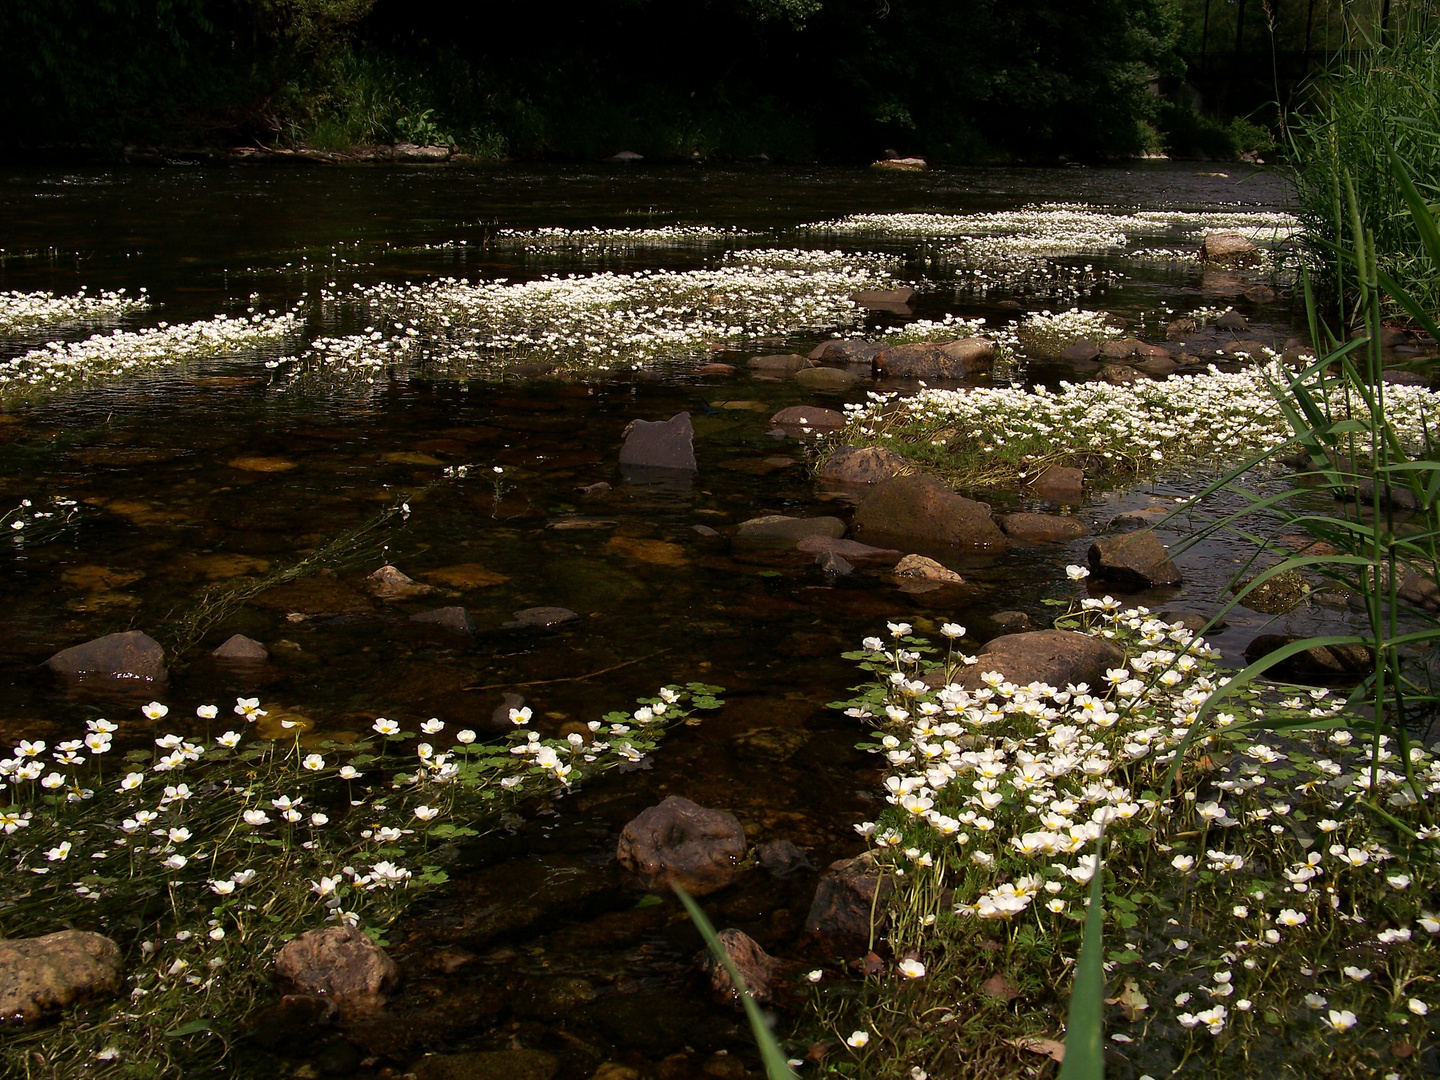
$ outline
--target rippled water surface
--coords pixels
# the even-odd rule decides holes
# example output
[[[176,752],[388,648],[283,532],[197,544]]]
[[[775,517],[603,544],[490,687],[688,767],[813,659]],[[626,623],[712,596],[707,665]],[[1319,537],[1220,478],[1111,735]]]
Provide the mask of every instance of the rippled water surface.
[[[953,617],[985,636],[1001,610],[1047,619],[1045,599],[1070,595],[1063,566],[1083,559],[1088,541],[1012,550],[965,566],[966,586],[910,595],[878,571],[831,581],[804,560],[737,553],[700,533],[764,514],[849,516],[851,500],[814,484],[805,446],[769,435],[769,415],[786,405],[862,400],[869,383],[832,397],[743,374],[749,354],[809,349],[826,335],[821,329],[719,357],[742,364],[738,376],[697,375],[694,360],[632,371],[504,381],[396,379],[362,394],[282,394],[266,364],[276,350],[217,359],[0,411],[0,506],[64,495],[80,503],[73,526],[45,544],[0,539],[0,735],[65,739],[89,716],[139,717],[132,699],[68,696],[38,668],[56,650],[117,629],[144,629],[178,652],[164,699],[185,717],[199,704],[245,694],[310,717],[322,731],[363,730],[379,715],[488,729],[506,694],[521,694],[547,726],[595,718],[666,682],[700,679],[727,687],[725,709],[668,739],[650,769],[610,777],[526,817],[465,855],[451,888],[426,901],[391,937],[408,979],[393,1016],[362,1033],[356,1060],[404,1065],[426,1051],[537,1045],[561,1054],[566,1076],[588,1076],[600,1058],[671,1063],[666,1076],[719,1075],[752,1052],[734,1017],[705,1003],[687,971],[698,940],[673,904],[638,908],[612,860],[617,830],[639,810],[671,792],[737,813],[751,843],[790,839],[819,867],[860,847],[850,823],[874,815],[874,773],[846,719],[824,708],[858,678],[838,654],[897,616],[926,629]],[[740,171],[180,169],[0,175],[0,290],[148,289],[156,308],[118,324],[133,328],[299,304],[326,286],[704,266],[714,248],[635,250],[600,263],[527,254],[491,243],[497,229],[717,224],[756,232],[746,243],[797,246],[793,226],[864,211],[993,211],[1045,200],[1130,209],[1284,208],[1285,184],[1266,174],[1206,175],[1171,165],[1132,170],[951,171],[914,176],[823,170]],[[815,886],[810,870],[782,881],[755,869],[711,903],[717,922],[742,928],[780,956],[805,958],[799,932]],[[1216,302],[1195,264],[1111,260],[1120,277],[1087,302],[1135,319]],[[686,411],[694,417],[699,474],[665,484],[626,483],[617,465],[624,425]],[[1215,541],[1180,559],[1189,584],[1145,599],[1157,608],[1204,611],[1246,551]],[[207,590],[344,548],[341,566],[264,593],[215,622],[198,605]],[[978,298],[942,278],[919,278],[918,315],[1005,315],[1003,290]],[[1122,509],[1171,501],[1196,489],[1195,479],[1174,479],[1125,492],[1096,492],[1079,513],[1098,529]],[[363,576],[386,562],[445,591],[425,598],[383,603],[363,590]],[[225,669],[207,654],[234,632],[265,642],[272,659],[260,670]],[[571,608],[580,620],[548,634],[503,628],[520,608]],[[473,636],[422,627],[407,617],[442,604],[463,604],[476,627]],[[1217,642],[1233,660],[1266,617],[1239,610]],[[1282,337],[1294,328],[1285,297],[1262,308],[1224,298]],[[0,357],[58,338],[84,337],[94,327],[0,339]],[[347,329],[321,310],[305,308],[307,336]],[[906,241],[867,238],[851,247],[914,254]],[[1284,622],[1307,631],[1334,617],[1310,608]],[[465,480],[443,480],[444,468],[474,465]],[[278,1050],[303,1061],[310,1048],[278,1042]],[[409,513],[375,520],[407,495]],[[613,489],[593,497],[578,490],[604,480]],[[369,523],[376,526],[347,548],[343,538]],[[901,319],[872,315],[872,331]]]

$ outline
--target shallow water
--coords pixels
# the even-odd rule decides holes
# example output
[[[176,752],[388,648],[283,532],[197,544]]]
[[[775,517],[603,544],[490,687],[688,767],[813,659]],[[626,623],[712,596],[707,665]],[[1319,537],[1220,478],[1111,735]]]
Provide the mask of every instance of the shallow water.
[[[199,704],[245,694],[313,718],[322,731],[363,730],[378,715],[487,729],[505,693],[521,693],[547,725],[594,718],[668,682],[701,679],[727,688],[723,711],[669,737],[650,769],[602,780],[466,853],[451,889],[427,901],[390,936],[408,977],[394,1016],[355,1037],[377,1066],[409,1063],[423,1052],[536,1044],[563,1056],[563,1078],[589,1076],[598,1060],[671,1061],[666,1076],[719,1075],[753,1051],[733,1016],[704,1002],[688,971],[698,941],[673,903],[639,909],[612,861],[618,828],[667,793],[735,812],[752,843],[790,839],[819,867],[863,847],[849,825],[875,814],[875,774],[846,719],[824,708],[858,679],[839,653],[898,616],[925,630],[953,617],[988,637],[995,612],[1020,609],[1040,625],[1054,612],[1041,601],[1071,596],[1063,566],[1083,560],[1089,541],[1013,550],[963,567],[968,585],[913,596],[876,572],[831,581],[801,560],[738,556],[696,534],[767,513],[849,516],[850,500],[813,483],[804,446],[770,437],[768,416],[785,405],[863,400],[866,384],[832,397],[742,374],[747,354],[810,348],[825,335],[816,331],[723,357],[743,363],[739,376],[699,376],[690,362],[631,372],[498,382],[403,379],[362,395],[280,395],[258,351],[0,412],[0,505],[61,495],[80,501],[78,523],[50,543],[7,542],[0,555],[0,735],[60,739],[97,714],[140,725],[133,699],[68,696],[37,668],[55,650],[117,629],[142,628],[182,652],[162,699],[185,717]],[[138,327],[293,304],[322,286],[699,266],[714,248],[657,249],[597,260],[535,259],[488,242],[497,228],[710,224],[759,231],[748,243],[795,246],[793,226],[862,211],[1006,209],[1041,200],[1141,209],[1284,208],[1289,193],[1277,177],[1243,171],[1224,178],[1168,166],[1129,170],[958,171],[888,177],[841,170],[198,170],[15,172],[0,177],[0,290],[148,289],[158,307],[116,325]],[[799,936],[816,874],[779,881],[756,869],[709,904],[718,923],[742,928],[780,956],[809,959]],[[304,559],[409,494],[409,513],[377,529],[342,569],[265,594],[213,625],[194,621],[202,592]],[[1121,275],[1087,302],[1135,320],[1216,301],[1194,264],[1132,264],[1114,256],[1101,262]],[[624,425],[686,411],[694,418],[700,471],[691,483],[626,483],[616,463]],[[1158,609],[1206,611],[1249,552],[1216,540],[1180,559],[1188,584],[1139,599]],[[1044,297],[972,296],[948,280],[920,279],[919,316],[1002,314],[1001,300],[1054,308]],[[1195,478],[1175,478],[1123,492],[1097,491],[1079,512],[1098,531],[1120,510],[1172,501],[1199,489]],[[362,577],[385,562],[451,593],[387,604],[363,592]],[[237,631],[266,642],[273,658],[261,671],[225,669],[207,651]],[[503,629],[515,610],[553,604],[579,613],[577,624],[548,634]],[[422,628],[406,617],[442,604],[463,604],[477,627],[473,637]],[[1217,643],[1233,662],[1268,617],[1238,608]],[[1293,333],[1295,316],[1285,299],[1260,309],[1235,300],[1257,328]],[[1312,631],[1338,616],[1309,607],[1270,628]],[[0,356],[91,329],[6,338]],[[913,255],[913,243],[865,240],[849,247]],[[311,1052],[307,1037],[277,1049],[301,1061]],[[307,334],[344,329],[312,313]],[[440,480],[443,468],[475,465],[465,480]],[[603,480],[614,488],[594,498],[577,490]],[[492,467],[505,469],[497,503]]]

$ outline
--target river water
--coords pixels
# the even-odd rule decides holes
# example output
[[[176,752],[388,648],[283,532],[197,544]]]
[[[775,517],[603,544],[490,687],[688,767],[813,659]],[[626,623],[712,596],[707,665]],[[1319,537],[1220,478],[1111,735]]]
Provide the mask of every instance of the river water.
[[[849,514],[849,500],[814,484],[803,445],[770,437],[768,417],[782,406],[863,400],[868,383],[828,398],[792,383],[747,379],[742,362],[758,352],[807,351],[830,332],[819,326],[721,353],[741,374],[698,375],[695,358],[586,375],[492,380],[395,377],[362,393],[278,393],[267,347],[9,405],[0,414],[0,508],[60,496],[77,501],[75,522],[52,540],[0,548],[0,736],[60,740],[97,713],[136,715],[131,699],[69,695],[38,667],[53,651],[118,629],[143,629],[181,652],[161,699],[188,716],[197,704],[244,694],[309,717],[324,731],[364,730],[378,715],[488,730],[507,693],[520,694],[547,724],[594,719],[665,683],[698,679],[727,688],[722,712],[671,736],[648,769],[610,777],[526,816],[467,855],[467,869],[390,935],[408,978],[393,1017],[318,1063],[335,1074],[402,1066],[426,1052],[542,1045],[562,1056],[565,1077],[587,1077],[601,1058],[660,1068],[663,1076],[726,1076],[753,1052],[734,1015],[707,1004],[688,971],[698,940],[673,904],[637,908],[612,859],[620,826],[669,793],[736,813],[751,843],[791,840],[820,868],[863,847],[850,824],[876,814],[875,772],[848,721],[824,707],[858,679],[839,654],[896,617],[926,629],[953,617],[986,636],[1003,610],[1046,619],[1045,599],[1070,595],[1063,566],[1083,561],[1088,541],[1021,549],[966,567],[967,588],[909,595],[879,572],[832,581],[804,561],[739,557],[693,528],[721,529],[760,514]],[[688,170],[192,169],[8,173],[0,177],[0,291],[148,290],[154,308],[114,323],[121,330],[303,305],[301,338],[355,331],[349,317],[313,300],[325,288],[703,267],[716,248],[694,245],[540,257],[494,241],[498,229],[723,226],[748,231],[750,245],[804,246],[794,227],[861,212],[977,213],[1062,201],[1118,210],[1280,210],[1289,204],[1285,182],[1265,172],[1161,164],[1141,169],[961,170],[906,176],[819,169]],[[1077,257],[1108,272],[1087,305],[1153,324],[1157,310],[1232,304],[1281,338],[1298,324],[1288,298],[1261,306],[1211,293],[1196,263]],[[808,960],[800,932],[817,876],[808,870],[782,881],[756,869],[710,904],[716,923],[742,928],[779,956]],[[195,608],[205,590],[303,560],[460,463],[475,467],[467,480],[437,483],[367,537],[337,574],[311,577],[208,623]],[[658,487],[622,483],[616,460],[626,423],[692,413],[699,470],[693,481]],[[968,290],[916,263],[912,240],[869,236],[850,246],[898,255],[920,290],[915,317],[1010,316],[1014,307],[1068,307],[1042,291]],[[1206,611],[1245,551],[1216,541],[1185,556],[1186,586],[1141,599],[1174,610]],[[1195,478],[1171,477],[1128,491],[1096,491],[1078,512],[1098,529],[1122,509],[1165,503],[1196,490]],[[419,579],[448,574],[452,597],[385,604],[363,593],[363,576],[386,562]],[[272,657],[261,669],[226,668],[207,653],[234,632],[265,642]],[[476,627],[473,636],[419,628],[405,617],[439,603],[463,604]],[[560,605],[581,619],[548,635],[503,629],[518,609]],[[1232,661],[1268,617],[1238,609],[1218,643]],[[0,358],[93,328],[25,332],[0,340]],[[1312,631],[1329,616],[1312,609],[1281,628]],[[289,1068],[306,1064],[311,1047],[281,1043]],[[873,313],[871,333],[909,317]],[[592,498],[577,490],[604,481],[614,489]]]

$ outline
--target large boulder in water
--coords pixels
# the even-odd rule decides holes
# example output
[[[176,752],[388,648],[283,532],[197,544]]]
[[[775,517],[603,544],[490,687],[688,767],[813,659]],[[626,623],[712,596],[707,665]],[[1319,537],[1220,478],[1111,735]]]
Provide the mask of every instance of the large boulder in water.
[[[348,925],[339,925],[304,932],[281,947],[275,956],[274,969],[277,976],[304,991],[340,998],[377,995],[395,987],[399,978],[398,968],[388,954],[359,929]]]
[[[1103,639],[1079,633],[1052,629],[1005,635],[991,640],[978,653],[979,662],[964,669],[958,680],[969,689],[979,689],[984,673],[997,671],[1011,682],[1023,686],[1036,681],[1061,689],[1068,685],[1087,683],[1094,689],[1103,683],[1106,670],[1124,664],[1124,652],[1117,646]]]
[[[894,879],[878,867],[874,852],[867,852],[855,858],[832,863],[821,877],[805,925],[805,931],[817,938],[828,948],[846,951],[857,946],[862,946],[872,938],[872,914],[875,921],[874,936],[878,937],[884,931],[886,919],[886,901],[894,888]]]
[[[1238,266],[1259,262],[1260,252],[1258,246],[1238,232],[1230,231],[1216,231],[1208,233],[1204,238],[1200,250],[1200,261],[1223,266]]]
[[[1101,539],[1091,546],[1088,557],[1091,570],[1096,578],[1112,581],[1117,587],[1137,591],[1156,586],[1181,584],[1183,578],[1178,568],[1170,558],[1164,544],[1149,529]]]
[[[982,338],[966,338],[944,343],[921,343],[901,344],[882,349],[873,358],[874,369],[880,374],[897,377],[961,380],[973,373],[987,371],[993,366],[995,346],[992,341]]]
[[[884,447],[858,447],[842,446],[836,450],[821,468],[818,475],[821,480],[834,483],[857,484],[875,484],[913,470],[913,464],[901,455]]]
[[[619,460],[622,468],[657,469],[694,472],[697,468],[693,445],[693,426],[688,412],[681,412],[668,420],[655,422],[638,419],[632,421],[624,430],[624,439]]]
[[[878,484],[861,503],[854,517],[855,532],[866,543],[906,542],[938,546],[955,546],[988,551],[1001,551],[1007,546],[1007,540],[982,504],[964,497],[936,478],[922,474],[895,478]]]
[[[119,990],[122,980],[121,952],[115,942],[99,934],[71,929],[41,937],[0,941],[0,1018],[18,1018],[29,1023],[62,1009],[83,998],[113,994]]]
[[[164,682],[168,677],[163,648],[152,638],[140,631],[127,631],[108,635],[59,651],[44,662],[45,666],[57,675],[68,678],[107,678]]]
[[[729,885],[745,852],[744,829],[732,814],[706,808],[680,796],[672,796],[645,810],[623,828],[617,847],[617,859],[623,867],[639,877],[647,889],[654,891],[678,885],[695,895],[704,895]]]

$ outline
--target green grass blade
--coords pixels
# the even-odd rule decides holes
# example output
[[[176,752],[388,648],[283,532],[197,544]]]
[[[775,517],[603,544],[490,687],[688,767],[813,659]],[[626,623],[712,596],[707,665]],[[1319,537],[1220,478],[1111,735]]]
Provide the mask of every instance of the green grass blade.
[[[726,970],[741,999],[764,1063],[768,1080],[797,1080],[797,1075],[788,1064],[788,1060],[750,993],[741,974],[730,958],[708,918],[694,900],[683,888],[675,884],[674,889],[712,953]]]
[[[1104,1004],[1105,982],[1103,943],[1103,876],[1104,826],[1097,842],[1095,872],[1091,879],[1088,909],[1067,1018],[1064,1058],[1057,1080],[1104,1080]]]

